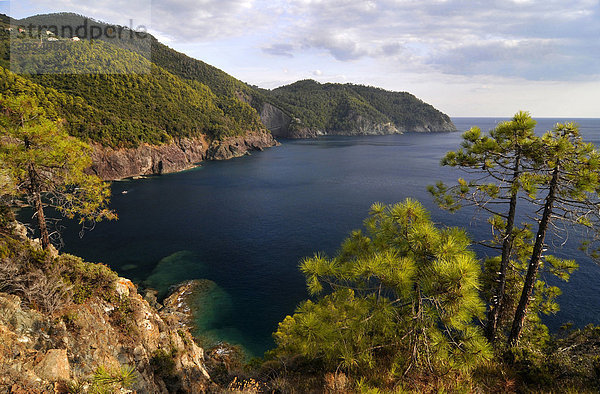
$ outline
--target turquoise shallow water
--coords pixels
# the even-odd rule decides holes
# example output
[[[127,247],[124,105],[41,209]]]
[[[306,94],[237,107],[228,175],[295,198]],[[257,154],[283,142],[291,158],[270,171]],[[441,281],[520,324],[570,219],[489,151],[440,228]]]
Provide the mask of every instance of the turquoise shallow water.
[[[207,337],[240,343],[252,354],[259,355],[273,345],[271,335],[279,322],[307,297],[303,278],[297,269],[300,259],[319,251],[332,255],[350,230],[359,228],[372,202],[394,203],[411,196],[420,200],[432,211],[433,220],[449,225],[466,226],[475,238],[487,234],[487,224],[474,219],[472,212],[465,211],[452,215],[438,209],[426,191],[426,186],[438,180],[451,181],[461,175],[454,170],[438,167],[439,160],[446,151],[458,148],[460,133],[428,134],[409,133],[404,135],[369,137],[329,137],[316,140],[283,141],[282,146],[230,161],[205,163],[199,169],[159,177],[114,183],[112,207],[119,213],[119,221],[99,224],[80,240],[76,226],[71,226],[65,235],[66,251],[80,255],[91,261],[104,262],[134,281],[155,287],[164,294],[171,285],[189,279],[208,278],[207,293],[198,298],[196,307],[204,312],[199,326]],[[579,325],[600,322],[600,269],[576,250],[576,243],[572,241],[556,253],[579,259],[582,267],[563,288],[565,294],[559,298],[563,311],[547,320],[552,329],[569,320]],[[600,144],[600,119],[579,119],[586,140]],[[460,131],[476,124],[486,131],[502,119],[480,118],[453,118]],[[539,119],[539,130],[547,130],[557,121],[552,119]]]

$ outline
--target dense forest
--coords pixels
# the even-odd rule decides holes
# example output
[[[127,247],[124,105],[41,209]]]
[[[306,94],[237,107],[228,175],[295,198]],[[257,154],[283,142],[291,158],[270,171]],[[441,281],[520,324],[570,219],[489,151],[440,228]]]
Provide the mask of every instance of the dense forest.
[[[231,95],[215,95],[208,86],[195,80],[179,78],[135,52],[112,43],[126,40],[117,40],[113,42],[93,41],[73,41],[62,37],[57,40],[60,45],[55,48],[48,46],[38,51],[37,39],[15,37],[13,42],[19,50],[13,50],[9,61],[9,33],[3,29],[1,39],[3,54],[1,91],[8,96],[23,93],[36,96],[49,112],[65,119],[70,134],[84,139],[115,147],[134,147],[142,143],[161,144],[175,137],[197,137],[203,134],[214,140],[264,129],[256,111],[247,104]],[[19,49],[21,44],[31,45],[33,49]],[[20,21],[22,25],[28,26],[33,21]],[[8,66],[20,75],[7,70]]]
[[[414,131],[427,124],[452,125],[449,117],[410,94],[405,92],[393,92],[373,87],[350,84],[320,83],[313,80],[304,80],[269,91],[261,91],[274,103],[296,119],[295,127],[305,127],[323,130],[342,130],[354,128],[358,118],[363,118],[379,124],[392,124],[401,131]],[[433,131],[449,131],[444,126],[442,129]]]
[[[363,127],[383,127],[388,132],[419,131],[453,131],[454,127],[449,117],[410,94],[405,92],[393,92],[371,87],[348,84],[321,84],[315,81],[308,80],[271,90],[261,89],[242,82],[213,66],[187,56],[168,47],[149,34],[137,34],[125,27],[115,26],[70,13],[31,16],[16,23],[23,26],[49,26],[72,27],[56,32],[68,39],[74,36],[78,26],[88,25],[88,32],[93,26],[104,32],[111,28],[120,32],[121,38],[116,40],[100,33],[94,42],[102,41],[111,45],[103,47],[109,51],[116,51],[115,47],[134,53],[193,87],[200,83],[208,87],[215,96],[218,105],[226,115],[242,117],[240,128],[254,129],[256,125],[246,103],[260,114],[265,103],[275,106],[291,119],[290,130],[306,129],[317,130],[321,133],[355,131]],[[128,61],[124,69],[132,71],[132,67],[145,67],[139,57],[133,63]],[[209,135],[222,135],[221,131],[209,131]],[[48,86],[55,87],[53,80],[43,82]],[[182,125],[176,125],[172,128],[181,129]],[[189,127],[184,127],[186,134]],[[162,128],[167,134],[171,132]],[[105,61],[104,65],[112,64]]]

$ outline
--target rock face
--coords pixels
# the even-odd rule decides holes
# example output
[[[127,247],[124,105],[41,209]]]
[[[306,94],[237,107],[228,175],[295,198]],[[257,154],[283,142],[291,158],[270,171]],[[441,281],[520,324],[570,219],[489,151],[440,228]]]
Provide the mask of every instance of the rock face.
[[[398,127],[401,132],[454,132],[458,131],[456,127],[449,119],[445,119],[440,121],[434,122],[429,122],[425,124],[408,127]]]
[[[176,172],[191,168],[203,160],[223,160],[241,156],[252,150],[260,150],[277,144],[272,135],[265,132],[254,132],[244,136],[228,138],[222,141],[214,141],[210,146],[204,138],[182,138],[167,144],[157,146],[153,145],[143,144],[136,148],[126,149],[115,149],[94,144],[92,155],[93,164],[90,171],[104,180],[114,180],[143,175],[156,175]]]
[[[401,134],[407,132],[451,132],[456,131],[455,125],[449,120],[444,119],[413,126],[397,125],[391,122],[385,123],[378,123],[361,116],[354,116],[352,123],[352,128],[346,129],[317,129],[303,126],[300,119],[293,119],[288,116],[282,111],[266,102],[260,115],[263,122],[276,138],[302,139],[309,138],[316,138],[320,136],[331,135],[356,136],[363,135],[378,135]]]
[[[42,359],[36,366],[35,369],[36,373],[40,378],[52,381],[68,381],[70,378],[70,368],[66,349],[51,349],[46,352]]]
[[[286,137],[289,133],[289,129],[292,118],[283,112],[283,111],[269,103],[264,103],[261,111],[260,112],[260,118],[263,123],[271,132],[275,137],[279,137],[288,138]]]
[[[227,138],[221,141],[214,141],[209,147],[205,157],[208,160],[227,160],[235,157],[239,157],[256,150],[261,151],[266,148],[278,145],[271,133],[262,132],[258,132],[241,136]]]
[[[351,129],[347,130],[331,130],[327,131],[327,134],[332,135],[376,135],[399,134],[403,133],[391,122],[385,123],[377,123],[361,116],[354,116],[353,122],[355,126]]]
[[[201,393],[211,386],[210,377],[204,365],[204,351],[195,344],[190,334],[173,314],[162,315],[150,306],[137,292],[134,285],[128,280],[120,278],[118,284],[120,300],[108,301],[94,297],[83,304],[70,306],[68,310],[61,311],[59,316],[51,317],[23,307],[20,297],[0,293],[0,392],[14,392],[33,393],[54,392],[57,383],[87,382],[90,386],[99,367],[109,371],[117,371],[124,366],[133,367],[135,377],[132,389],[139,393],[155,393],[178,392]]]

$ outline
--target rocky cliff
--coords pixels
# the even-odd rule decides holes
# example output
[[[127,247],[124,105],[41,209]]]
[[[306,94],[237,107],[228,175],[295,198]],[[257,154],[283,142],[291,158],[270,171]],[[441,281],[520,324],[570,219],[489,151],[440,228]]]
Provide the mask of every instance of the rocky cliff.
[[[190,331],[195,329],[186,301],[193,289],[204,282],[194,281],[182,284],[161,304],[157,302],[155,290],[147,289],[143,298],[132,281],[120,277],[105,265],[85,262],[79,257],[59,253],[53,248],[44,252],[36,240],[28,240],[26,227],[14,221],[0,222],[0,393],[36,394],[46,393],[220,393],[238,387],[231,367],[240,366],[244,356],[236,347],[221,343],[216,344],[205,352],[196,342]]]
[[[282,110],[268,103],[263,103],[260,113],[261,120],[276,138],[288,138],[292,139],[313,138],[328,135],[343,135],[347,136],[401,134],[405,132],[451,132],[456,131],[455,125],[446,117],[439,117],[410,126],[403,124],[396,124],[392,122],[379,122],[364,116],[353,114],[347,115],[349,127],[310,127],[305,125],[301,119],[291,117]]]
[[[114,180],[143,175],[150,175],[171,173],[188,169],[205,160],[225,160],[244,155],[253,150],[262,150],[277,144],[272,135],[265,132],[254,132],[244,136],[227,138],[221,141],[214,141],[210,144],[203,138],[187,138],[175,139],[171,143],[160,145],[143,144],[136,148],[124,149],[115,149],[97,144],[93,145],[91,172],[106,180]]]
[[[322,135],[372,135],[395,134],[405,132],[436,132],[457,131],[449,117],[435,108],[407,92],[395,92],[368,86],[349,84],[322,83],[312,80],[303,80],[271,90],[259,90],[257,100],[245,99],[259,112],[262,121],[272,132],[276,138],[312,138]]]
[[[197,346],[187,330],[172,316],[159,313],[140,297],[131,281],[120,278],[115,286],[119,297],[111,302],[96,296],[81,304],[73,304],[52,316],[24,306],[25,300],[16,295],[0,293],[0,391],[16,393],[79,392],[97,392],[100,385],[110,390],[130,389],[140,393],[155,393],[178,392],[198,393],[206,391],[211,385],[210,377],[204,365],[204,350]]]
[[[276,138],[288,138],[293,139],[314,138],[327,135],[335,135],[354,136],[363,135],[367,136],[372,135],[377,135],[400,134],[407,132],[452,132],[457,130],[452,122],[443,120],[418,125],[409,127],[408,126],[396,125],[390,122],[384,123],[374,122],[363,117],[357,117],[352,128],[342,129],[324,129],[304,127],[300,121],[296,119],[285,127],[274,129],[270,129]]]
[[[275,137],[282,137],[286,138],[286,136],[289,132],[289,128],[292,118],[280,109],[276,107],[269,103],[264,103],[260,112],[260,118],[263,123],[271,132]]]

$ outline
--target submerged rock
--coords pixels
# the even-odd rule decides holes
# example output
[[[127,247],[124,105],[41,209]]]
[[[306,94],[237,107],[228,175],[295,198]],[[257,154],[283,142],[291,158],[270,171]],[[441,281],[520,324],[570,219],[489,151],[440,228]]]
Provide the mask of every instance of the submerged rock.
[[[237,344],[244,342],[243,334],[229,323],[233,317],[233,302],[231,296],[213,281],[203,279],[186,281],[173,289],[170,294],[163,302],[161,314],[173,316],[184,327],[189,329],[194,336],[203,346],[208,347],[216,346],[222,342]]]
[[[190,251],[183,250],[172,254],[160,260],[151,273],[144,282],[144,286],[154,289],[158,291],[157,295],[159,299],[164,297],[168,294],[171,287],[176,286],[186,280],[193,279],[199,279],[205,276],[206,271],[206,267],[197,254]]]

